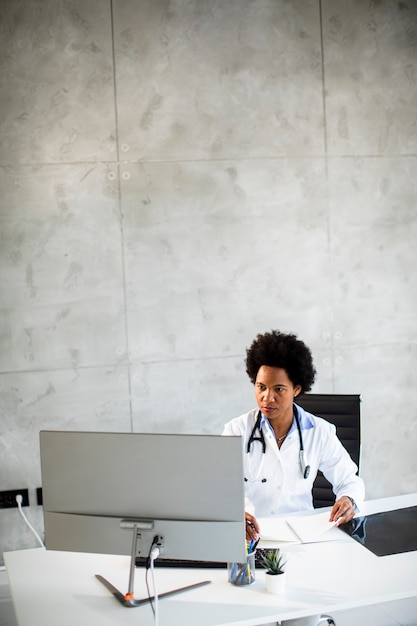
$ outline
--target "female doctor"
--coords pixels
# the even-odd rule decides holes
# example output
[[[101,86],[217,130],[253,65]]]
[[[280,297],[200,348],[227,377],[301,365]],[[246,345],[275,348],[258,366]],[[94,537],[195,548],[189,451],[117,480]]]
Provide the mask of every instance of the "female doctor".
[[[254,386],[257,408],[228,422],[224,428],[223,435],[242,435],[244,453],[246,535],[248,539],[257,539],[260,529],[257,518],[302,511],[313,509],[312,488],[317,471],[321,470],[332,486],[336,496],[336,501],[328,518],[338,524],[347,522],[354,517],[356,508],[361,506],[364,496],[364,483],[356,474],[357,467],[337,437],[335,426],[323,419],[308,413],[295,403],[300,393],[309,391],[313,385],[316,373],[309,348],[293,334],[285,334],[275,330],[258,336],[247,351],[246,370]]]

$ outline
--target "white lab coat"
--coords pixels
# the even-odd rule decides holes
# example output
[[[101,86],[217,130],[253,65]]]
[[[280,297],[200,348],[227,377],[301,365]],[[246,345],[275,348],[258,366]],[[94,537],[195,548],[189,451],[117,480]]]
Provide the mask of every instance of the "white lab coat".
[[[304,479],[301,470],[299,458],[300,446],[299,433],[294,421],[292,428],[279,449],[275,437],[267,423],[262,426],[267,451],[262,453],[262,444],[256,441],[252,444],[250,453],[246,453],[247,443],[257,418],[258,409],[254,409],[245,414],[231,420],[224,427],[223,435],[241,435],[244,449],[245,504],[245,510],[257,517],[265,517],[313,509],[312,494],[312,486],[318,470],[321,470],[333,487],[337,499],[343,495],[347,495],[353,498],[359,509],[364,499],[364,482],[356,475],[357,467],[337,437],[335,426],[323,419],[308,413],[296,404],[301,426],[306,460],[311,468],[309,477]]]

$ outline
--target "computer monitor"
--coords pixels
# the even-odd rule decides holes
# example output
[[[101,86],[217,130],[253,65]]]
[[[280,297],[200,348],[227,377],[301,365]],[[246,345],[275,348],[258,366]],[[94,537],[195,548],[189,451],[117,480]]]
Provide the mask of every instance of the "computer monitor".
[[[215,561],[243,561],[246,557],[244,499],[243,455],[241,438],[211,435],[53,431],[40,431],[41,465],[46,548],[53,550],[114,554],[132,554],[132,528],[138,523],[136,556],[148,556],[154,537],[161,537],[161,557],[177,559]]]

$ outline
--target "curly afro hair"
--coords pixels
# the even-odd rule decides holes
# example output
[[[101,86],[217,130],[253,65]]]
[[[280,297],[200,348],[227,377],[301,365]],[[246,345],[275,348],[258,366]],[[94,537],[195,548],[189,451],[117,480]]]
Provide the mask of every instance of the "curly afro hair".
[[[300,385],[303,392],[309,392],[314,382],[316,373],[310,349],[294,334],[286,334],[282,333],[278,330],[273,330],[262,334],[258,334],[254,341],[246,351],[246,371],[252,383],[255,383],[258,372],[261,366],[278,367],[286,370],[288,376],[294,386]]]

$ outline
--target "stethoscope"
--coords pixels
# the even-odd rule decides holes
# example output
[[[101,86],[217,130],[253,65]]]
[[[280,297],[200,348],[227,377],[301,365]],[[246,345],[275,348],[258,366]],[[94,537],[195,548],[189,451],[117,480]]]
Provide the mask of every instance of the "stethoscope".
[[[266,453],[266,441],[261,426],[262,414],[259,410],[255,424],[248,440],[246,450],[247,454],[250,454],[251,450],[255,442],[261,443],[263,455]],[[307,479],[310,473],[310,466],[307,461],[305,453],[299,418],[296,407],[294,410],[294,415],[298,432],[300,444],[299,459],[301,471],[304,479]],[[256,477],[251,480],[245,477],[245,482],[257,482],[266,483],[268,479],[264,478],[259,481],[259,477],[262,471],[264,460],[264,456],[263,456]]]

